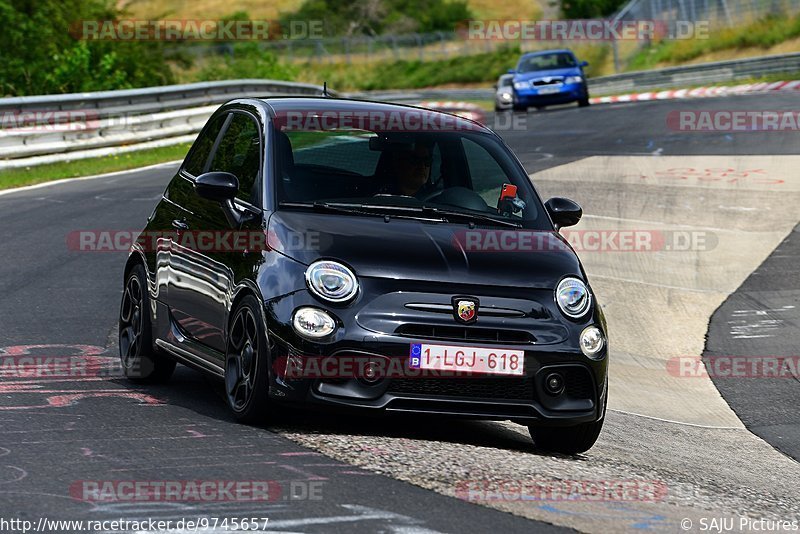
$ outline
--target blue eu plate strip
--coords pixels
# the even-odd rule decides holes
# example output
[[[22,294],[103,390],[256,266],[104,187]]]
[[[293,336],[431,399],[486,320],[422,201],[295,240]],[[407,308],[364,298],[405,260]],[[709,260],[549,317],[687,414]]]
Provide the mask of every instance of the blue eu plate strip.
[[[409,367],[412,368],[419,369],[421,364],[421,350],[422,344],[418,343],[412,343],[410,347],[410,352]]]

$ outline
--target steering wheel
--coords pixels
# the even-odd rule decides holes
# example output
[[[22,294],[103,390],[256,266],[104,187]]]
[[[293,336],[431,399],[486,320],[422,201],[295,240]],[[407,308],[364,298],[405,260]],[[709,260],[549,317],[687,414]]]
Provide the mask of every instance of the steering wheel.
[[[468,188],[457,186],[448,188],[443,191],[436,194],[427,199],[439,204],[443,204],[471,210],[489,212],[490,208],[479,194]]]
[[[426,192],[422,195],[415,198],[417,198],[424,203],[442,194],[444,192],[439,189],[432,189]]]

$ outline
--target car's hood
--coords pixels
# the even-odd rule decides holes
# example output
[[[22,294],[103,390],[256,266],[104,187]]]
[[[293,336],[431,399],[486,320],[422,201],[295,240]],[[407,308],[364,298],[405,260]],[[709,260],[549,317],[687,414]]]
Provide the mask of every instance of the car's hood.
[[[349,266],[360,276],[466,284],[487,284],[512,287],[552,289],[564,275],[583,275],[578,258],[557,233],[503,228],[469,230],[466,224],[429,223],[394,218],[387,222],[381,217],[356,216],[287,211],[278,211],[269,218],[269,244],[276,250],[305,265],[322,258],[339,260]]]
[[[576,67],[571,67],[569,68],[565,68],[545,70],[540,70],[529,72],[516,74],[514,78],[514,82],[525,81],[549,77],[559,77],[576,76],[581,75],[580,69]]]

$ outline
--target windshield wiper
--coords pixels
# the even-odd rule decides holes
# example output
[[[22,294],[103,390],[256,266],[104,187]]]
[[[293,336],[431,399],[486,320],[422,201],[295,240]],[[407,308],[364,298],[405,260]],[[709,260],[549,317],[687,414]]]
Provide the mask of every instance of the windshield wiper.
[[[382,209],[399,211],[404,212],[415,212],[435,216],[449,222],[454,222],[450,219],[457,219],[469,222],[478,222],[518,228],[522,227],[521,223],[498,218],[478,213],[464,212],[456,210],[444,209],[428,205],[418,206],[386,205],[367,205],[365,204],[360,207],[367,209]]]
[[[309,202],[299,202],[283,201],[279,203],[279,207],[313,209],[319,211],[326,211],[348,213],[354,213],[366,215],[380,215],[374,213],[366,212],[359,210],[360,205],[354,204],[332,203],[319,201]]]
[[[406,213],[409,211],[403,208],[404,214],[389,213],[396,206],[370,205],[351,203],[325,202],[321,201],[307,202],[295,202],[283,201],[279,203],[279,207],[298,208],[313,209],[317,211],[322,211],[343,213],[379,217],[389,217],[422,220],[437,222],[441,222],[447,220],[442,217],[433,218],[429,217],[410,216]],[[419,209],[415,207],[414,212],[419,213]]]
[[[377,204],[336,203],[317,201],[311,203],[301,202],[280,202],[280,207],[290,207],[311,208],[317,210],[359,214],[375,216],[407,217],[411,213],[423,215],[426,220],[436,220],[454,223],[453,219],[474,223],[476,222],[518,228],[522,227],[521,223],[515,222],[477,213],[464,212],[424,205],[420,206],[387,205]]]
[[[510,227],[521,228],[522,224],[517,222],[494,217],[487,215],[476,213],[445,209],[429,206],[423,206],[423,210],[428,213],[438,214],[446,218],[455,217],[470,222],[481,222]]]

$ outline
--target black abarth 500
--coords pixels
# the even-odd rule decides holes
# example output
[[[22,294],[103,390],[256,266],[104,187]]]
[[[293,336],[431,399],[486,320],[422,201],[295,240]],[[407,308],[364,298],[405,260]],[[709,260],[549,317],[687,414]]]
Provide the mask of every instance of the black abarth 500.
[[[287,404],[381,412],[408,412],[512,421],[528,426],[536,447],[570,454],[589,450],[601,432],[607,399],[608,350],[605,320],[578,257],[557,230],[578,223],[582,209],[570,200],[555,197],[543,203],[520,162],[496,134],[477,123],[453,115],[408,106],[320,97],[278,97],[230,101],[213,114],[165,191],[126,261],[119,325],[119,347],[125,375],[139,381],[166,381],[179,361],[222,380],[231,411],[238,420],[248,422],[277,413]]]

